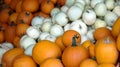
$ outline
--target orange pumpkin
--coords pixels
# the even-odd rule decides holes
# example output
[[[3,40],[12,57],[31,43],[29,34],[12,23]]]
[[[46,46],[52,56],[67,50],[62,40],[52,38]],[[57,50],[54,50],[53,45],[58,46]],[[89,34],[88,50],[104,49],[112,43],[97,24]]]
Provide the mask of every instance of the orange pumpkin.
[[[72,45],[73,46],[69,46],[64,49],[62,56],[62,61],[65,67],[79,67],[80,63],[84,60],[88,58],[89,58],[89,54],[87,49],[84,47],[80,45],[76,45],[76,40],[75,42],[76,38],[74,37],[73,36]]]
[[[77,31],[73,30],[68,30],[64,32],[62,36],[62,40],[64,45],[65,45],[65,47],[72,45],[72,39],[75,35],[77,38],[76,39],[76,43],[80,43],[81,41],[81,36]]]
[[[116,40],[117,48],[119,52],[120,50],[120,34],[119,34]]]
[[[5,40],[4,32],[1,30],[0,31],[0,43],[3,43]]]
[[[18,56],[22,54],[24,54],[24,49],[20,48],[14,48],[7,51],[7,52],[3,54],[2,61],[2,67],[13,67],[12,64],[13,64],[13,60]]]
[[[11,6],[9,7],[13,10],[15,10],[15,8],[17,4],[20,0],[12,0],[9,5]]]
[[[96,59],[98,63],[98,64],[107,63],[116,64],[118,57],[118,52],[115,41],[110,37],[105,37],[107,38],[104,38],[100,40],[97,41],[95,45],[95,53]]]
[[[5,31],[5,41],[13,43],[12,42],[13,40],[16,35],[15,31],[16,33],[16,25],[13,23],[12,23],[9,25],[8,26]]]
[[[17,24],[16,20],[18,15],[18,13],[13,13],[9,16],[8,21],[9,26],[11,23]]]
[[[20,0],[16,5],[15,9],[16,13],[18,13],[22,12],[22,8],[21,7],[23,0]]]
[[[50,58],[59,58],[61,55],[61,50],[60,49],[55,43],[48,40],[42,40],[38,42],[38,44],[37,42],[33,48],[32,52],[32,56],[36,63],[40,65],[45,59]]]
[[[14,47],[20,47],[20,37],[16,36],[15,36],[12,43],[13,43]]]
[[[90,57],[90,58],[95,59],[95,45],[93,44],[89,46],[88,49]]]
[[[6,23],[0,23],[0,29],[3,31],[5,31],[6,27],[7,29],[8,24]]]
[[[102,63],[104,64],[100,64],[96,67],[115,67],[115,65],[114,64],[106,63]]]
[[[40,67],[64,67],[60,59],[54,58],[49,58],[45,60],[41,63]]]
[[[35,12],[39,9],[39,5],[38,0],[23,0],[22,7],[21,5],[22,11],[24,11]]]
[[[18,25],[17,23],[16,30],[16,35],[19,37],[21,37],[26,34],[26,31],[29,26],[28,24],[23,23],[19,23]]]
[[[40,8],[43,13],[50,14],[51,10],[54,8],[54,4],[55,3],[51,2],[51,0],[45,0],[44,2],[43,0],[40,6]]]
[[[104,27],[99,27],[101,28],[97,28],[94,32],[93,35],[96,40],[98,40],[104,38],[108,36],[112,36],[111,32],[108,28]]]
[[[22,23],[26,23],[30,25],[31,23],[32,17],[33,19],[33,14],[31,12],[25,11],[21,11],[23,12],[19,13],[19,15],[18,15],[16,20],[17,22],[17,24]]]
[[[0,22],[3,23],[7,23],[9,17],[12,13],[13,12],[10,8],[7,8],[3,9],[0,13]]]
[[[34,17],[37,16],[41,16],[45,18],[49,18],[51,16],[48,14],[46,14],[40,11],[41,12],[38,12],[34,13]]]
[[[12,0],[4,0],[4,3],[8,5],[9,5]]]
[[[57,4],[61,6],[65,5],[66,1],[67,0],[57,0]]]
[[[25,55],[20,55],[16,57],[13,62],[13,67],[37,67],[37,65],[34,61],[31,56]]]
[[[120,32],[120,17],[118,17],[114,24],[113,23],[111,34],[112,32],[113,37],[116,39]]]

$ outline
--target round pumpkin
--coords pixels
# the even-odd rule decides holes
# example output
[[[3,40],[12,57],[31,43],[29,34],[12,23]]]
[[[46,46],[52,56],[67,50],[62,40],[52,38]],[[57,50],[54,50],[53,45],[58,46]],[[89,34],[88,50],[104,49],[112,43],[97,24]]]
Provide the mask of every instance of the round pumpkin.
[[[8,21],[9,26],[11,23],[17,24],[16,20],[18,15],[18,13],[13,13],[9,16]]]
[[[61,51],[59,47],[53,42],[48,40],[40,40],[38,43],[37,42],[33,48],[32,52],[32,56],[35,61],[37,64],[41,64],[45,59],[53,57],[54,58],[59,58],[61,55]]]
[[[72,45],[72,39],[75,35],[77,38],[76,39],[76,43],[80,43],[81,41],[81,36],[77,31],[73,30],[68,30],[64,32],[62,36],[62,40],[64,45],[65,45],[65,47]]]
[[[21,6],[23,1],[24,0],[20,0],[16,5],[15,9],[16,13],[20,13],[22,10]]]
[[[0,43],[3,43],[5,40],[4,32],[0,30]]]
[[[20,55],[16,57],[13,62],[13,67],[37,67],[37,65],[34,61],[31,56],[25,55]]]
[[[84,60],[90,57],[89,56],[88,50],[84,47],[80,45],[76,45],[76,42],[74,37],[73,36],[72,45],[65,48],[62,55],[62,61],[65,67],[79,67],[80,63]]]
[[[95,53],[96,59],[98,63],[98,64],[107,63],[116,64],[118,57],[118,52],[115,41],[110,37],[105,37],[107,38],[104,38],[100,40],[97,41],[95,45]]]
[[[108,63],[104,63],[97,66],[98,67],[115,67],[115,65],[113,64]]]
[[[2,61],[2,67],[13,67],[12,64],[13,64],[13,60],[18,56],[24,54],[24,49],[20,48],[14,48],[7,51],[7,52],[3,54]]]

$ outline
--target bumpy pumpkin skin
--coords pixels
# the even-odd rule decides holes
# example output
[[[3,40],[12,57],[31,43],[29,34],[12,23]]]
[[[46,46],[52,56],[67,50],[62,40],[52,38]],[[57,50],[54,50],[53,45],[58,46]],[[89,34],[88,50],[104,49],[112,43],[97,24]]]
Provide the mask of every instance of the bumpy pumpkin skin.
[[[111,38],[109,37],[107,37],[103,39],[97,41],[95,45],[95,53],[96,59],[98,63],[98,64],[107,63],[116,64],[118,57],[118,52],[115,41]]]

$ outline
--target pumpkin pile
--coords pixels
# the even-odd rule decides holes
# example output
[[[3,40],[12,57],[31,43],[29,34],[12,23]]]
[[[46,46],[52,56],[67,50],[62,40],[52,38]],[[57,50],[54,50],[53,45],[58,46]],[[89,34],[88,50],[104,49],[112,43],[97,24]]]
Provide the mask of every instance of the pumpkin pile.
[[[120,54],[119,56],[120,50],[120,1],[118,0],[0,0],[0,65],[3,67],[120,67]]]

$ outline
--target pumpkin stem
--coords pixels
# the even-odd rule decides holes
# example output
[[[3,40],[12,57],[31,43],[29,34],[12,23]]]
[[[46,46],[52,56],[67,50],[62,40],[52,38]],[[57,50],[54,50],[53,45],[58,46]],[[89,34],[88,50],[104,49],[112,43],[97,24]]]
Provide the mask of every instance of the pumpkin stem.
[[[11,26],[15,26],[15,23],[12,21],[10,25]]]
[[[74,35],[74,37],[72,39],[72,46],[76,46],[76,39],[78,39],[80,37],[76,35],[78,34]]]
[[[11,10],[7,13],[10,15],[14,12]]]
[[[30,12],[26,12],[26,16],[29,16],[30,14]]]

